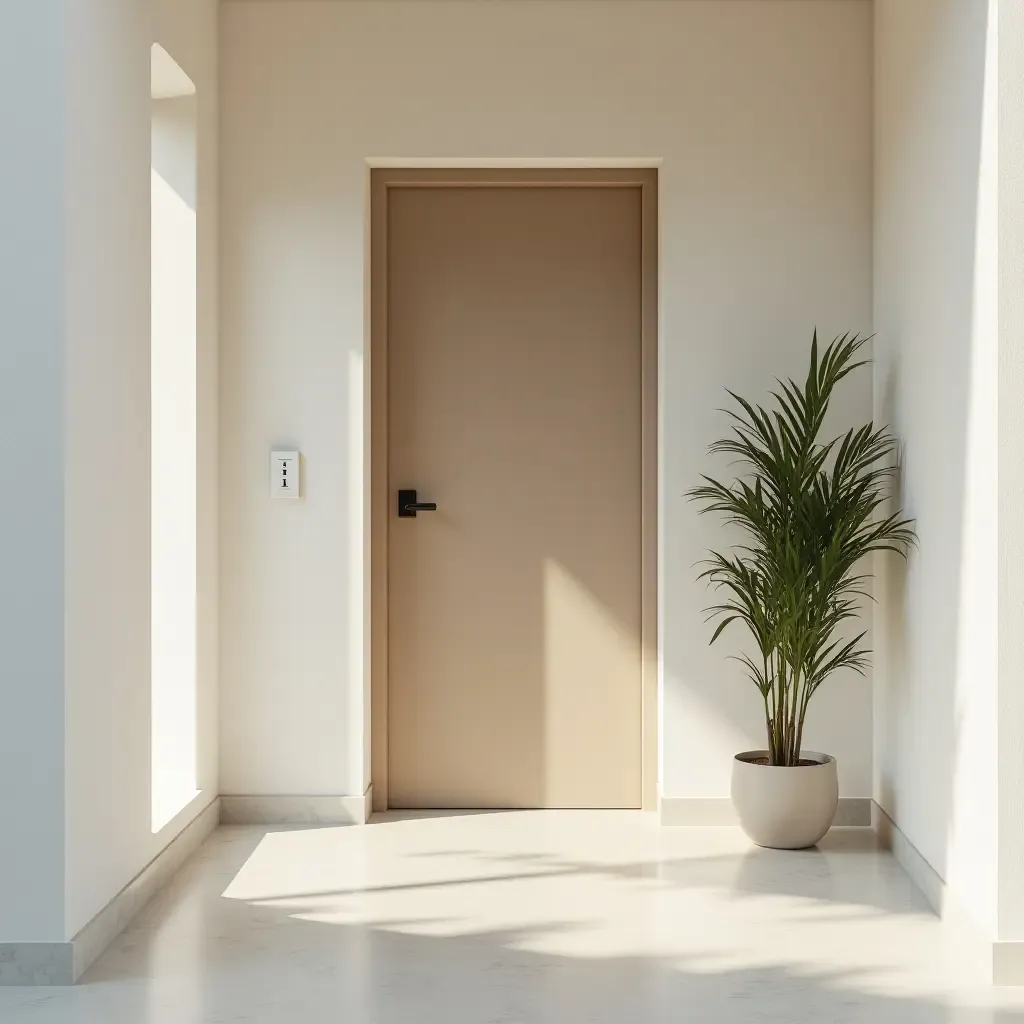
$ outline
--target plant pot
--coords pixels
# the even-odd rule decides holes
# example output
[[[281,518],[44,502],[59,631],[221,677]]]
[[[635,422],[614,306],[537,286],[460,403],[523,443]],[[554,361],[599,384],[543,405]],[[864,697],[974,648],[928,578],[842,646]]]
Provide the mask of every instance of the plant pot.
[[[802,751],[801,759],[815,763],[796,767],[783,767],[752,763],[761,758],[767,758],[767,750],[754,750],[737,754],[733,761],[732,799],[742,827],[750,839],[759,846],[780,849],[800,849],[814,846],[831,827],[838,805],[838,783],[836,761],[831,756],[809,751]]]

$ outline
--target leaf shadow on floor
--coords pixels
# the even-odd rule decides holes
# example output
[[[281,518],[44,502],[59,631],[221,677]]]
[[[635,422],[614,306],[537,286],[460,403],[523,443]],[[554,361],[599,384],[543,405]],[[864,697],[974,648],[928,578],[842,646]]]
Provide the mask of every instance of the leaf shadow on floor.
[[[872,856],[881,850],[876,836],[867,830],[834,830],[815,849],[783,851],[751,847],[742,851],[678,858],[665,857],[622,862],[589,858],[584,861],[546,852],[441,849],[410,854],[413,859],[469,861],[480,868],[457,878],[430,878],[418,881],[289,892],[287,899],[362,897],[368,893],[396,892],[511,882],[528,879],[593,876],[679,888],[713,888],[731,893],[737,900],[750,896],[779,895],[808,901],[841,904],[846,911],[859,906],[870,912],[932,915],[926,899],[902,871],[897,870],[880,879]]]
[[[202,852],[115,943],[61,1007],[51,1002],[24,1002],[18,1024],[93,1024],[87,1008],[105,1006],[103,1024],[291,1024],[756,1024],[1024,1024],[1024,1010],[1002,1008],[983,985],[971,990],[970,1006],[944,994],[940,969],[926,992],[907,992],[898,970],[831,968],[789,960],[767,948],[750,957],[750,943],[738,943],[736,955],[620,955],[573,944],[581,923],[551,919],[526,927],[480,929],[453,918],[359,919],[357,889],[326,893],[293,893],[270,899],[220,898],[258,844],[258,837],[240,836],[229,845]],[[730,878],[739,898],[780,888],[769,851],[756,851],[741,859],[698,857],[686,874],[669,859],[657,873],[647,864],[582,864],[540,853],[482,858],[544,877],[586,872],[610,873],[628,885],[718,885]],[[857,847],[842,840],[799,863],[800,895],[812,900],[842,899],[828,888],[827,859]],[[651,928],[673,928],[673,922],[660,918]],[[799,927],[799,920],[780,920],[780,927]]]

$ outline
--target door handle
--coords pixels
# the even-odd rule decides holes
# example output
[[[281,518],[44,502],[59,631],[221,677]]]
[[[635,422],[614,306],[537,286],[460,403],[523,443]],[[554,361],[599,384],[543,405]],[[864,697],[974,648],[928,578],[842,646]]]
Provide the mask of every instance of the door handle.
[[[416,517],[418,512],[437,511],[437,503],[429,502],[418,502],[417,497],[417,491],[413,489],[399,489],[398,494],[398,517],[405,518]]]

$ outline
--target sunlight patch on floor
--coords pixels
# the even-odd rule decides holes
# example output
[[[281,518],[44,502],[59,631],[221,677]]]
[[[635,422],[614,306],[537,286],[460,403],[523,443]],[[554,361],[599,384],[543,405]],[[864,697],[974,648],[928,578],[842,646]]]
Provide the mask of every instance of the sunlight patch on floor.
[[[231,1019],[256,1024],[345,1020],[347,1024],[576,1024],[755,1024],[1021,1024],[1024,1020],[1024,990],[993,990],[973,975],[904,873],[867,830],[834,831],[814,852],[786,853],[754,849],[737,830],[725,828],[660,828],[650,816],[625,812],[524,812],[384,818],[363,828],[223,827],[173,882],[113,944],[77,989],[0,991],[0,1018],[35,1024],[214,1024]]]

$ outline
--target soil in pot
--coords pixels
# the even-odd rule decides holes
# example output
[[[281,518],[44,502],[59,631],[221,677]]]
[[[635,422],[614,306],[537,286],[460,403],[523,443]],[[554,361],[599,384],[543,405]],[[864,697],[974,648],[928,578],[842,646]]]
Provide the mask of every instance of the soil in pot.
[[[749,759],[746,763],[769,766],[771,760],[767,757],[760,757],[758,758]],[[797,767],[807,767],[819,765],[821,762],[801,758],[798,762]]]

